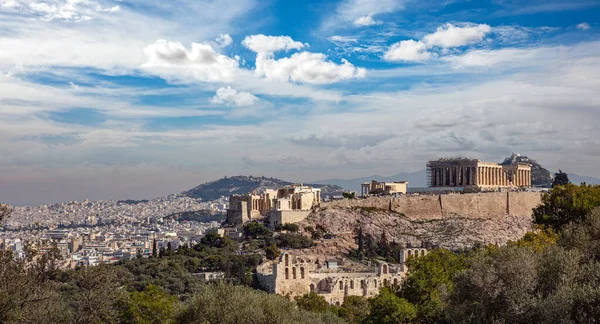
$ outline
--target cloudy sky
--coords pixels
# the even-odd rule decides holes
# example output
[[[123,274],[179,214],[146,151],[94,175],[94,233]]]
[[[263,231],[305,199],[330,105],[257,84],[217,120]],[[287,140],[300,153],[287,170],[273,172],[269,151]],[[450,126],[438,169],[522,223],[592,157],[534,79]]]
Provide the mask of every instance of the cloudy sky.
[[[427,160],[447,156],[469,156],[497,162],[514,152],[532,157],[550,169],[600,177],[600,2],[596,0],[494,0],[486,1],[450,0],[428,1],[406,0],[189,0],[0,0],[0,201],[16,204],[36,204],[68,200],[123,198],[150,198],[185,190],[203,182],[237,174],[274,176],[294,181],[305,181],[336,177],[345,178],[422,170]]]

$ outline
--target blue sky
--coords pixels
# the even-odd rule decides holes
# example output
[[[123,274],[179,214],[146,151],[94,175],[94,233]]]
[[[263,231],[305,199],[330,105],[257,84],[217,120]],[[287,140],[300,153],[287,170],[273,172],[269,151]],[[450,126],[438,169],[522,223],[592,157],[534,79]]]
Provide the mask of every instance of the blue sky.
[[[515,151],[533,158],[549,168],[598,177],[600,127],[600,1],[579,0],[403,1],[396,0],[276,1],[234,0],[160,1],[154,0],[0,0],[0,200],[16,204],[34,204],[77,199],[149,198],[185,190],[200,183],[233,174],[267,175],[300,182],[336,177],[349,178],[379,174],[386,175],[423,169],[427,160],[447,156],[469,156],[498,162]]]

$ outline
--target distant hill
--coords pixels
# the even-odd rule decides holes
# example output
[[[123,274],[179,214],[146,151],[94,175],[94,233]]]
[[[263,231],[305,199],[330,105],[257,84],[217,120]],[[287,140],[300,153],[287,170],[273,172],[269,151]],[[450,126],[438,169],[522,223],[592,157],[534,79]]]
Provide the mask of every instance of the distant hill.
[[[218,199],[224,196],[229,196],[233,194],[244,194],[252,192],[259,192],[265,189],[274,189],[294,183],[274,178],[246,176],[234,176],[232,177],[227,177],[200,185],[192,189],[182,193],[183,194],[193,198],[200,198],[204,201],[208,201]],[[341,195],[344,189],[338,186],[320,183],[322,184],[304,184],[317,188],[321,188],[322,197]]]
[[[598,178],[586,176],[581,176],[576,174],[570,173],[568,173],[568,176],[571,183],[578,185],[584,182],[587,184],[600,184],[600,179]]]

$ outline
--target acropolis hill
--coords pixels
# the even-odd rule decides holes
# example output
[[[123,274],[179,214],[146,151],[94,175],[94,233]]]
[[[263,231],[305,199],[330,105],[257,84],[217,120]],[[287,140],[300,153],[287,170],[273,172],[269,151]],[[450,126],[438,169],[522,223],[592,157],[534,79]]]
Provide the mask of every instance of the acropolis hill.
[[[532,209],[541,203],[541,194],[534,192],[498,192],[494,193],[480,193],[402,196],[398,197],[371,197],[364,199],[347,199],[323,203],[312,211],[305,221],[300,223],[300,228],[321,226],[334,238],[321,240],[312,251],[317,254],[343,254],[352,249],[356,249],[356,229],[360,225],[364,232],[378,238],[385,232],[389,241],[418,245],[426,242],[434,246],[439,246],[455,250],[469,248],[481,244],[505,244],[509,241],[518,240],[528,231],[532,229]]]

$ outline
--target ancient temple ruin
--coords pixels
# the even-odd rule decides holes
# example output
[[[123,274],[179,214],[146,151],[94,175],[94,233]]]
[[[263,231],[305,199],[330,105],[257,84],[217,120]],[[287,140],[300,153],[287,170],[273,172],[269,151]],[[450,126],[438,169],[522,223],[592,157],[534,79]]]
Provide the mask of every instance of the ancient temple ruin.
[[[424,256],[428,251],[424,248],[405,248],[401,255],[401,264],[395,265],[381,262],[371,268],[361,269],[340,265],[341,260],[311,255],[296,255],[288,252],[281,255],[278,260],[264,263],[257,268],[257,277],[263,289],[269,292],[292,297],[301,296],[313,292],[323,296],[330,304],[341,304],[346,296],[357,296],[372,297],[378,294],[380,289],[387,285],[400,285],[405,277],[408,270],[404,263],[408,258]]]
[[[294,223],[303,220],[309,213],[312,207],[321,203],[320,189],[302,185],[290,185],[275,190],[271,189],[266,189],[259,194],[252,193],[241,195],[234,195],[230,196],[229,208],[227,211],[227,223],[237,225],[256,220],[268,220],[271,227],[288,223]]]
[[[531,165],[523,163],[516,163],[509,165],[502,165],[492,162],[484,162],[477,159],[461,158],[445,158],[427,162],[427,179],[429,187],[438,188],[458,188],[468,191],[493,191],[503,188],[524,188],[531,187]]]

